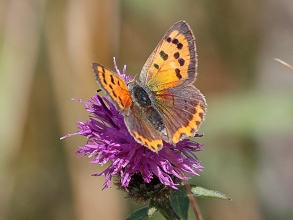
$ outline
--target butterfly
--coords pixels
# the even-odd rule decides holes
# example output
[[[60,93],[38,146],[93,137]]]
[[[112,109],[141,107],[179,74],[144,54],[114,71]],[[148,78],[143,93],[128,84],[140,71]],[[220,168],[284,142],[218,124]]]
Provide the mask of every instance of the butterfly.
[[[195,40],[193,33],[188,24],[184,21],[179,21],[170,28],[161,40],[144,65],[140,74],[139,81],[133,80],[127,83],[116,73],[98,63],[93,63],[92,66],[96,79],[101,88],[109,96],[116,107],[124,116],[125,123],[130,133],[137,142],[157,153],[163,146],[163,141],[174,145],[181,140],[187,137],[193,137],[204,119],[206,110],[206,102],[204,97],[200,91],[192,85],[196,78],[197,74],[197,58]]]

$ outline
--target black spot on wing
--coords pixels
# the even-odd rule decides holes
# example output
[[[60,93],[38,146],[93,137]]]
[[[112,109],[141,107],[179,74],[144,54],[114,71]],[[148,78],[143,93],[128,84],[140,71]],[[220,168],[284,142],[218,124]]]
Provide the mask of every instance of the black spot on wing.
[[[180,51],[183,47],[183,44],[182,43],[178,43],[177,46],[177,47]]]
[[[179,52],[175,52],[177,53],[174,53],[174,58],[177,59],[180,57],[180,53]]]
[[[180,69],[176,68],[175,70],[177,78],[180,79],[182,78],[182,75],[180,73]]]
[[[179,39],[174,38],[172,41],[172,43],[177,45],[179,41],[177,40]]]
[[[171,43],[169,42],[171,42],[176,45],[179,50],[181,50],[183,48],[183,44],[179,42],[180,41],[176,38],[173,39],[173,40],[169,37],[168,39],[167,37],[167,42]]]
[[[168,54],[167,54],[163,51],[162,51],[159,53],[161,57],[165,62],[168,58]]]
[[[122,101],[121,97],[118,97],[121,105],[124,107],[125,106]],[[119,82],[119,81],[118,80],[118,82]]]
[[[178,61],[179,65],[182,66],[184,65],[185,61],[183,58],[179,58]]]
[[[105,73],[103,71],[102,74],[104,84],[108,85],[107,84],[107,82],[105,77]]]
[[[111,81],[115,86],[115,83],[113,75],[110,75]]]

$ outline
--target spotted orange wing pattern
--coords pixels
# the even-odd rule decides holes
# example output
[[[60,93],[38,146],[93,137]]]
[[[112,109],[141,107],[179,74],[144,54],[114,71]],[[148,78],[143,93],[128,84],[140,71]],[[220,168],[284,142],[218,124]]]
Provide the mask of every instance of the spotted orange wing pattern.
[[[154,98],[154,106],[158,111],[162,118],[167,130],[168,138],[169,143],[175,144],[185,137],[193,137],[204,119],[206,108],[206,104],[204,96],[191,84],[195,81],[197,74],[197,60],[195,40],[192,31],[189,26],[185,21],[179,21],[170,28],[160,42],[146,62],[142,70],[140,78],[142,84],[149,89]]]
[[[108,94],[111,99],[117,108],[121,110],[128,110],[132,101],[130,93],[124,80],[116,73],[107,68],[102,65],[97,63],[93,63],[92,66],[96,79],[96,80],[106,94]]]
[[[151,91],[157,91],[177,86],[178,85],[185,85],[190,84],[194,82],[197,74],[196,71],[197,60],[195,50],[196,52],[195,42],[193,34],[188,24],[184,21],[179,21],[170,28],[165,35],[161,40],[146,62],[141,71],[140,80],[142,84],[151,89]]]

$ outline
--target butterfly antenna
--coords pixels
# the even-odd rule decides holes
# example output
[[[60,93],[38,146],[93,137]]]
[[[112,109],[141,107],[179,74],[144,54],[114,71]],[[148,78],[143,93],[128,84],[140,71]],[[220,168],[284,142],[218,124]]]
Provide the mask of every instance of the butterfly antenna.
[[[135,74],[134,78],[132,79],[136,79],[136,78],[138,74]]]

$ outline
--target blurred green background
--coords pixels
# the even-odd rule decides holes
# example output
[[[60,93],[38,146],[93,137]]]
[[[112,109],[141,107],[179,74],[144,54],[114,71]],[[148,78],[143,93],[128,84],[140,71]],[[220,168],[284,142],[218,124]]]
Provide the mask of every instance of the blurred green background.
[[[84,121],[88,116],[81,103],[71,101],[71,98],[89,99],[98,89],[90,65],[94,60],[113,69],[112,56],[116,57],[119,67],[127,63],[127,73],[131,75],[138,74],[149,55],[171,25],[180,20],[187,20],[196,37],[199,66],[199,74],[195,85],[206,97],[209,106],[206,119],[199,132],[206,135],[197,141],[205,144],[203,151],[197,154],[205,168],[200,177],[194,177],[190,182],[225,193],[232,198],[233,202],[211,199],[197,199],[205,220],[223,219],[282,220],[293,220],[293,70],[273,60],[279,58],[293,65],[293,1],[253,0],[242,1],[228,0],[184,0],[116,1],[82,0],[0,0],[0,185],[0,219],[77,219],[83,220],[100,219],[104,220],[123,219],[139,206],[126,202],[125,195],[114,188],[101,191],[104,177],[91,177],[91,173],[97,173],[106,167],[91,165],[88,158],[77,159],[77,146],[85,143],[87,139],[77,136],[60,141],[59,137],[76,131],[76,120]],[[191,211],[189,219],[196,219]],[[157,213],[155,220],[163,218]]]

